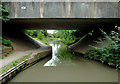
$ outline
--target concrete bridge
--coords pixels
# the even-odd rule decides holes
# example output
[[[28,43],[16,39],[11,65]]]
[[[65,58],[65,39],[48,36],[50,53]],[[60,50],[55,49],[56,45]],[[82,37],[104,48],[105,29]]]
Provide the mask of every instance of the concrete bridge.
[[[5,3],[5,7],[10,10],[10,21],[9,21],[6,23],[3,22],[3,34],[9,34],[7,33],[13,34],[17,31],[22,30],[32,29],[30,30],[39,29],[48,29],[63,30],[61,29],[68,30],[77,29],[81,31],[81,33],[79,34],[83,35],[87,34],[89,32],[94,29],[102,28],[106,31],[108,32],[115,28],[115,24],[116,25],[120,26],[120,3],[118,2],[3,2],[4,5]],[[83,42],[83,43],[87,42],[88,39]]]
[[[44,2],[45,1],[41,2],[2,2],[4,3],[6,8],[10,10],[10,18],[120,18],[120,3],[118,2],[79,2],[80,1],[78,0],[78,2]]]
[[[10,16],[11,20],[7,23],[7,26],[12,26],[12,28],[17,27],[17,29],[58,29],[56,30],[63,29],[78,29],[86,31],[87,30],[91,30],[91,28],[110,27],[117,25],[115,24],[120,25],[120,4],[119,2],[46,2],[42,1],[44,2],[3,2],[3,3],[8,10],[10,10]]]
[[[29,37],[25,36],[21,30],[30,29],[32,30],[37,29],[54,29],[58,30],[67,29],[73,30],[71,29],[77,29],[81,31],[80,35],[84,35],[94,29],[102,28],[108,32],[109,31],[111,31],[111,29],[115,28],[115,24],[116,25],[120,26],[120,3],[116,2],[2,2],[4,3],[6,8],[10,10],[10,21],[6,22],[7,23],[3,22],[3,35],[10,37],[13,42],[18,41],[20,41],[17,43],[23,43],[24,45],[28,45],[28,43],[31,43],[30,46],[31,47],[31,44],[36,46],[40,45],[38,44],[37,44],[32,40]],[[97,39],[92,36],[90,38],[89,36],[85,36],[85,37],[81,39],[76,43],[68,47],[71,49],[76,52],[83,53],[87,50],[89,49],[88,46],[89,44],[93,44],[92,41]],[[95,32],[95,37],[99,37],[98,33]],[[24,46],[19,45],[22,47]],[[1,0],[4,1],[6,0]],[[15,40],[12,39],[14,38]],[[11,1],[13,0],[9,0]]]

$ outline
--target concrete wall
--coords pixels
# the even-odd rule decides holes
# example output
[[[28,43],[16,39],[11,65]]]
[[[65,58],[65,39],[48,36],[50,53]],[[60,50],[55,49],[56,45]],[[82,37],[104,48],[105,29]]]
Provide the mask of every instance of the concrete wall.
[[[118,2],[4,2],[4,3],[6,7],[6,8],[10,10],[10,17],[13,18],[120,18],[120,6]]]

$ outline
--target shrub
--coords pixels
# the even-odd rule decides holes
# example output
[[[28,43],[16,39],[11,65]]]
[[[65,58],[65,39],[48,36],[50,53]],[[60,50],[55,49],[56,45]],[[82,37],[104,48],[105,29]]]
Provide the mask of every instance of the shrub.
[[[61,40],[65,45],[69,45],[74,43],[79,40],[79,32],[81,31],[77,30],[61,30],[57,31],[57,32],[53,34],[54,38],[60,38]]]
[[[0,20],[1,18],[4,22],[9,21],[9,11],[5,8],[3,4],[0,4]]]
[[[89,59],[97,60],[103,62],[101,63],[106,63],[112,66],[114,66],[119,69],[120,69],[120,35],[119,37],[120,31],[116,32],[115,31],[111,31],[111,34],[109,35],[107,35],[107,33],[101,30],[104,36],[108,41],[108,44],[104,46],[106,47],[101,48],[99,47],[89,45],[93,48],[89,50],[85,53],[85,57]],[[101,40],[103,39],[98,39],[100,40],[95,42],[98,44],[104,44],[102,45],[106,44]]]
[[[0,40],[2,40],[2,45],[9,47],[12,47],[13,48],[11,41],[2,37],[0,37]]]
[[[37,39],[41,40],[48,36],[47,30],[26,30],[25,33],[34,38],[39,38]]]

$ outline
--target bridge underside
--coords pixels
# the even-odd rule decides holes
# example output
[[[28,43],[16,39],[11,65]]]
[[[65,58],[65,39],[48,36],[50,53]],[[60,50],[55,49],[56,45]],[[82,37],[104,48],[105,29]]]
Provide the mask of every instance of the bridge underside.
[[[31,30],[44,29],[65,30],[72,30],[74,29],[82,31],[78,34],[82,36],[86,34],[92,30],[94,29],[98,30],[100,28],[105,29],[103,30],[108,32],[108,33],[113,29],[115,28],[115,24],[116,25],[120,26],[120,19],[118,18],[114,19],[112,18],[108,19],[104,19],[103,17],[103,19],[99,18],[99,19],[94,18],[78,19],[56,19],[58,18],[54,19],[49,18],[45,19],[46,18],[42,19],[37,19],[33,18],[29,19],[22,18],[20,19],[12,19],[8,22],[3,22],[3,35],[15,37],[13,38],[19,38],[19,36],[21,36],[23,31],[20,30]],[[96,33],[94,34],[96,38],[88,37],[88,36],[83,39],[81,39],[78,43],[71,46],[70,45],[70,49],[71,49],[76,52],[83,53],[87,50],[89,49],[89,44],[93,44],[93,39],[94,41],[97,37],[101,36],[101,32],[97,31],[93,33]]]
[[[108,31],[109,30],[111,29],[109,28],[114,28],[116,24],[119,26],[120,26],[120,19],[118,18],[112,18],[106,19],[108,18],[104,19],[106,18],[88,18],[74,19],[70,18],[72,19],[68,18],[64,19],[58,18],[54,19],[48,18],[41,19],[37,18],[22,18],[18,19],[10,19],[10,21],[6,23],[3,22],[3,32],[4,30],[9,32],[8,30],[16,31],[19,30],[34,30],[41,29],[45,29],[49,30],[47,29],[54,30],[52,29],[57,30],[74,30],[72,29],[80,30],[83,35],[84,32],[84,34],[89,32],[90,31],[94,29],[103,28],[103,29]]]
[[[18,27],[14,29],[26,29],[24,30],[29,29],[33,30],[38,29],[48,29],[63,30],[69,30],[76,29],[81,30],[93,28],[97,27],[98,28],[106,26],[114,26],[117,25],[115,24],[120,25],[120,18],[108,18],[110,19],[106,18],[107,19],[103,18],[88,18],[74,19],[70,18],[72,19],[68,18],[70,19],[65,18],[67,19],[56,18],[58,19],[49,18],[48,20],[48,18],[44,19],[46,18],[42,19],[36,18],[37,19],[33,18],[22,18],[18,19],[12,19],[8,22],[5,25],[7,24],[9,26],[16,26]],[[2,25],[4,26],[4,24]]]

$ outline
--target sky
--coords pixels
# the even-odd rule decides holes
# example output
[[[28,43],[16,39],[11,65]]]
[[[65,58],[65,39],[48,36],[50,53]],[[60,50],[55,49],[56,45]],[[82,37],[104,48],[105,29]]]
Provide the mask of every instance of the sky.
[[[55,30],[47,30],[47,32],[53,34]]]

